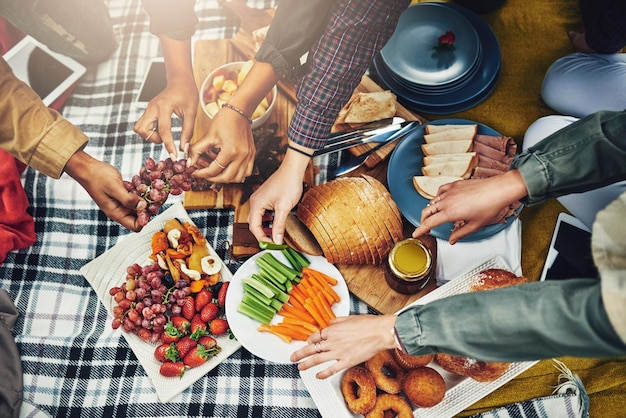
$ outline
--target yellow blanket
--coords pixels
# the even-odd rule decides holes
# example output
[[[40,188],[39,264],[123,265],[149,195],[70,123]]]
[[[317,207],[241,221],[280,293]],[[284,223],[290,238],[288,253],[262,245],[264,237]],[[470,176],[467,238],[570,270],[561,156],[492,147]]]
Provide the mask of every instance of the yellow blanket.
[[[453,117],[474,120],[485,124],[504,134],[512,137],[521,145],[526,128],[538,118],[555,113],[542,102],[540,95],[540,87],[546,70],[558,58],[573,51],[566,31],[581,28],[578,0],[507,0],[500,9],[482,16],[493,29],[499,41],[502,55],[502,67],[499,81],[495,90],[484,102],[469,110],[451,115],[423,115],[430,120]],[[590,397],[590,417],[623,417],[626,412],[626,358],[614,359],[583,359],[567,357],[559,359],[582,379]],[[558,213],[565,210],[555,199],[541,205],[524,208],[521,214],[522,224],[522,266],[524,274],[532,280],[537,280],[543,266]],[[467,416],[511,403],[551,394],[557,382],[559,373],[551,360],[544,360],[511,382],[469,408],[458,416]]]

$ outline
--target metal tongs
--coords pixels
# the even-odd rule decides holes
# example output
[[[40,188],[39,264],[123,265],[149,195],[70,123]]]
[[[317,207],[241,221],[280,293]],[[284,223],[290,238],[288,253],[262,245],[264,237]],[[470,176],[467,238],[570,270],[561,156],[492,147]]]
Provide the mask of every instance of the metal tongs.
[[[316,151],[313,155],[317,156],[340,151],[354,146],[372,142],[384,142],[396,132],[408,124],[403,118],[395,117],[379,121],[370,123],[356,129],[345,132],[339,132],[331,134],[327,142],[324,147]]]
[[[394,141],[403,137],[422,123],[419,121],[412,121],[410,122],[405,122],[403,127],[389,135],[386,140],[375,147],[358,156],[351,156],[349,160],[339,166],[336,170],[334,174],[338,176],[349,173],[364,164],[368,157],[386,145]]]

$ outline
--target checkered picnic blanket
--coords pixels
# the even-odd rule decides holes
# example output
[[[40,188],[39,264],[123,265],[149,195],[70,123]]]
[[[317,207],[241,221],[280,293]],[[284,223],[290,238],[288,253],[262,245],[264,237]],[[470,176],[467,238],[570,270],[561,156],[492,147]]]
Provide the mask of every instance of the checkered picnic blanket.
[[[67,175],[56,181],[27,168],[22,178],[35,222],[37,241],[31,248],[9,254],[0,270],[0,286],[8,291],[20,314],[13,330],[24,370],[24,416],[91,417],[315,417],[319,414],[294,365],[269,364],[241,348],[173,401],[161,403],[150,380],[120,332],[112,330],[110,317],[79,269],[114,245],[120,237],[131,232],[111,221],[101,212],[87,193]],[[89,69],[64,108],[62,114],[89,136],[88,153],[117,167],[126,179],[137,173],[147,156],[166,158],[161,146],[142,141],[133,131],[133,126],[142,111],[132,104],[151,59],[160,56],[158,39],[149,32],[149,21],[139,0],[106,0],[119,42],[119,48],[108,61]],[[216,0],[197,0],[196,7],[200,20],[194,39],[230,38],[237,30],[237,20],[220,8]],[[232,240],[233,211],[227,210],[193,210],[188,213],[222,257],[227,260],[224,243]],[[250,6],[260,8],[274,6],[271,0],[248,1]],[[352,312],[367,312],[365,305],[353,299]],[[180,121],[175,120],[175,132],[180,132]],[[234,272],[239,265],[233,262],[229,268]]]

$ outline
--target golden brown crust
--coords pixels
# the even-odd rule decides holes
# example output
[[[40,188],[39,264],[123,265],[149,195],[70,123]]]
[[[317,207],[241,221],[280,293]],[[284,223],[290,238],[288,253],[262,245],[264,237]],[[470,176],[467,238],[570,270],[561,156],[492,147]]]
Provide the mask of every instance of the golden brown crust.
[[[342,377],[341,384],[341,391],[347,406],[350,411],[356,414],[366,414],[374,408],[377,398],[375,381],[372,375],[368,370],[361,366],[353,366],[346,371]]]
[[[459,375],[469,377],[480,382],[487,382],[495,380],[504,374],[508,369],[511,363],[505,362],[488,362],[476,360],[461,356],[457,356],[441,353],[436,354],[436,360],[443,369],[449,372]]]
[[[296,215],[290,213],[287,218],[285,228],[285,234],[284,239],[293,248],[303,253],[314,256],[320,256],[324,254],[321,247],[314,235]]]
[[[316,218],[311,212],[308,206],[302,202],[298,206],[296,213],[298,217],[309,229],[313,234],[322,248],[324,255],[330,263],[336,263],[338,260],[337,252],[329,236]]]
[[[376,263],[378,255],[376,240],[378,239],[378,235],[373,227],[370,219],[368,206],[355,191],[361,187],[350,178],[341,178],[334,181],[336,189],[344,197],[343,201],[351,202],[344,213],[349,216],[342,216],[347,219],[353,226],[354,235],[359,237],[362,245],[357,248],[357,253],[361,253],[365,263]]]
[[[316,201],[318,205],[317,211],[312,211],[316,215],[330,236],[334,243],[339,255],[341,264],[352,264],[352,258],[348,244],[342,231],[342,226],[333,214],[333,205],[335,204],[331,199],[327,199],[325,195],[322,193],[325,185],[322,185],[309,189],[307,193],[309,197]]]
[[[378,195],[375,201],[384,202],[389,210],[389,216],[383,218],[384,221],[391,234],[394,239],[394,243],[402,239],[403,237],[403,231],[402,216],[390,193],[381,182],[370,176],[366,175],[360,176],[365,179],[372,187],[373,191]]]
[[[414,356],[406,353],[401,350],[396,348],[393,352],[397,362],[405,369],[410,369],[425,366],[435,359],[435,354],[429,354],[417,356]]]
[[[386,417],[388,412],[392,411],[391,416],[399,418],[413,418],[413,412],[412,408],[406,399],[399,395],[383,393],[378,395],[374,408],[369,413],[365,415],[365,418],[381,418]]]
[[[404,369],[397,363],[391,350],[383,350],[365,362],[365,366],[372,374],[378,388],[383,391],[392,394],[398,394],[402,389],[405,373]]]
[[[494,289],[518,284],[528,282],[528,279],[522,276],[518,276],[511,272],[503,269],[494,268],[484,270],[479,273],[470,287],[470,291],[478,291]]]
[[[436,405],[442,401],[446,392],[446,387],[444,379],[435,369],[428,367],[419,367],[409,371],[405,377],[403,385],[404,392],[408,399],[415,405],[421,407],[431,407]]]

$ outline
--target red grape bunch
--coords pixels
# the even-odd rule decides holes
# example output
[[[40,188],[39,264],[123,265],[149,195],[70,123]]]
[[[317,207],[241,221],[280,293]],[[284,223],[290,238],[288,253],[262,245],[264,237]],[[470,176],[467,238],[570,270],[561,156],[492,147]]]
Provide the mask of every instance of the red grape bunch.
[[[147,201],[147,205],[146,209],[137,213],[139,224],[144,227],[148,222],[151,216],[157,214],[162,206],[166,201],[169,195],[180,195],[183,191],[187,191],[191,190],[192,179],[191,174],[195,169],[194,167],[187,167],[186,160],[182,159],[175,162],[170,158],[157,162],[149,156],[145,161],[145,165],[140,169],[139,174],[134,175],[130,181],[123,181],[127,190],[140,196]]]
[[[121,325],[126,332],[135,333],[142,339],[147,341],[158,342],[168,320],[166,316],[167,304],[164,300],[165,294],[169,291],[164,281],[165,275],[156,262],[143,267],[136,263],[126,269],[126,280],[119,286],[111,288],[109,292],[116,304],[113,308],[113,319],[112,327],[117,330]]]

